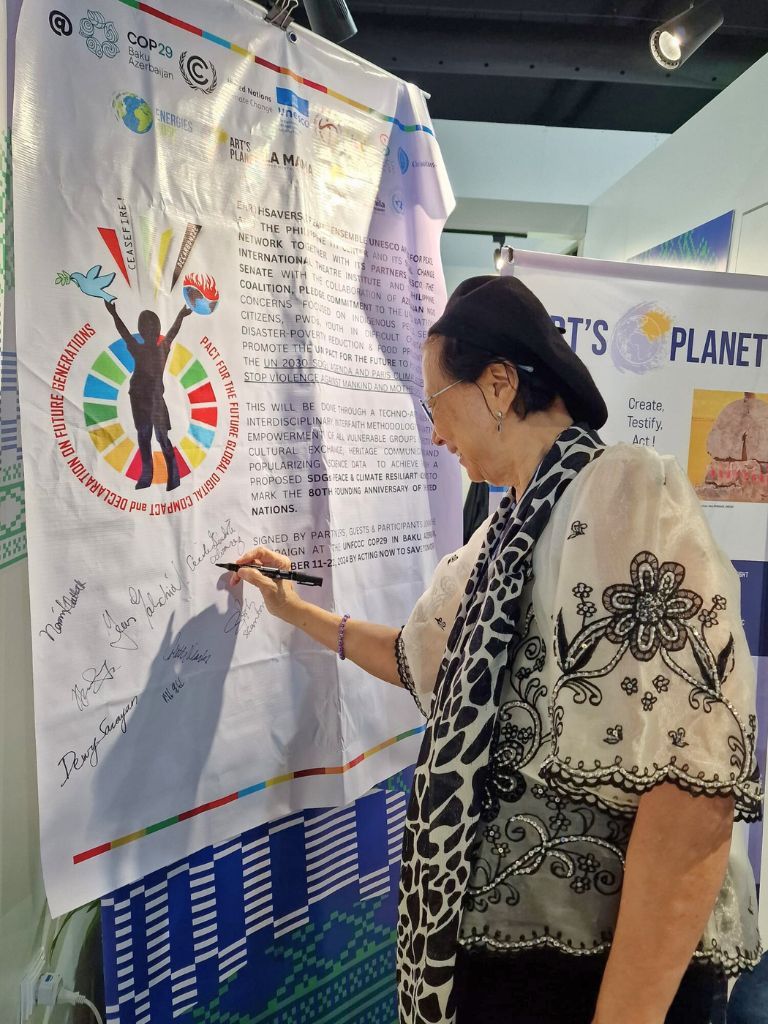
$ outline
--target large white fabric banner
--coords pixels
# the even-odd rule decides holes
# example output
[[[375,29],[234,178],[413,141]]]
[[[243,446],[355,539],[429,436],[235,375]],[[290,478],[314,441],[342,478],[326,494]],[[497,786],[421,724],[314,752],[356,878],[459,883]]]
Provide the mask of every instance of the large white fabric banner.
[[[330,609],[400,625],[444,551],[461,543],[458,468],[442,462],[421,409],[420,339],[445,302],[438,237],[453,200],[421,93],[301,30],[286,32],[264,23],[262,10],[246,0],[164,0],[162,10],[131,0],[99,0],[98,9],[62,0],[55,11],[37,2],[25,3],[18,38],[14,142],[18,331],[28,513],[39,789],[44,871],[54,916],[199,848],[299,807],[345,803],[415,759],[423,725],[408,693],[374,680],[268,616],[255,590],[231,589],[216,566],[260,542],[289,554],[297,569],[324,577],[324,587],[302,592]]]
[[[742,582],[742,617],[758,675],[758,752],[763,773],[768,729],[768,278],[763,277],[625,264],[577,258],[518,252],[503,272],[519,277],[539,296],[573,348],[589,368],[606,401],[610,418],[601,433],[606,441],[648,445],[675,456],[685,470],[700,499],[717,542],[734,563]],[[749,854],[759,875],[761,834],[765,851],[762,876],[768,878],[768,831],[758,824],[749,829]],[[761,903],[762,929],[768,932],[768,899]],[[616,510],[616,530],[622,530],[621,509]]]

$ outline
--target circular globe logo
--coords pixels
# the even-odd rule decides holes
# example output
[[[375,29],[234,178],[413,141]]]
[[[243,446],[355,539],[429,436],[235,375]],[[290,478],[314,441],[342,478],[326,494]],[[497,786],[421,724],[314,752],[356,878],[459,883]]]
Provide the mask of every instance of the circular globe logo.
[[[185,304],[193,312],[200,315],[211,315],[218,305],[219,295],[214,278],[208,275],[187,274],[183,282],[182,293]]]
[[[668,347],[673,320],[669,313],[656,302],[644,302],[633,307],[622,316],[615,326],[611,340],[610,353],[615,366],[620,370],[642,374],[658,367],[664,360]]]
[[[135,134],[143,135],[149,132],[153,126],[153,115],[150,106],[144,99],[133,93],[122,92],[114,95],[112,102],[112,109],[118,121]]]

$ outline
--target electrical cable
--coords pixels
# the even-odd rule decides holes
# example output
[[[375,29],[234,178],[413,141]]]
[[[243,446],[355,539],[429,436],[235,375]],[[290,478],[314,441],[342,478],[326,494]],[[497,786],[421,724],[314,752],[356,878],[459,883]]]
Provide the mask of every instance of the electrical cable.
[[[59,1003],[67,1003],[71,1005],[83,1005],[90,1009],[98,1024],[103,1024],[103,1020],[97,1007],[86,997],[78,993],[62,989],[59,995]]]
[[[90,1009],[98,1024],[103,1024],[103,1020],[99,1010],[88,998],[77,992],[63,988],[61,975],[55,972],[46,971],[39,979],[35,991],[35,1000],[38,1005],[50,1007],[63,1004],[68,1005],[83,1005]]]

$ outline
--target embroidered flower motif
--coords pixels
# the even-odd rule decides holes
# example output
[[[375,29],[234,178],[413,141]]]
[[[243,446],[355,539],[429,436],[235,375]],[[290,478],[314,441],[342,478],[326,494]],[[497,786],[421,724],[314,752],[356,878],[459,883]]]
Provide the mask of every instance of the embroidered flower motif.
[[[670,684],[670,679],[662,675],[657,675],[652,681],[652,683],[657,692],[667,692]]]
[[[675,730],[669,731],[668,735],[673,745],[681,748],[689,745],[685,739],[686,731],[683,727],[679,727]]]
[[[646,711],[651,711],[658,699],[658,698],[648,690],[641,699],[642,708]]]
[[[515,755],[522,756],[524,746],[528,744],[533,740],[534,734],[533,729],[529,726],[522,727],[516,724],[507,721],[502,724],[500,732],[504,742],[511,745],[515,745]]]
[[[712,603],[714,608],[718,610],[725,610],[727,606],[727,601],[723,596],[719,595],[715,595],[712,599]]]
[[[577,598],[584,599],[589,597],[594,589],[582,582],[578,582],[572,589],[572,592]]]
[[[621,687],[627,695],[635,695],[638,691],[638,683],[636,678],[625,677],[621,683]]]
[[[610,744],[618,744],[623,738],[623,728],[621,724],[619,724],[607,728],[603,742]]]
[[[493,847],[493,851],[497,856],[502,857],[509,855],[509,843],[503,842],[499,843]]]
[[[547,789],[541,783],[535,783],[531,788],[531,792],[535,799],[541,799],[545,797],[547,793]]]
[[[599,863],[593,854],[589,853],[585,855],[578,855],[576,858],[576,863],[579,870],[585,874],[594,874],[599,868]]]
[[[571,820],[561,812],[559,812],[549,818],[549,825],[552,832],[555,833],[563,831],[571,825]]]
[[[591,888],[591,882],[588,877],[578,876],[571,881],[570,888],[578,894],[582,894]]]
[[[578,521],[574,521],[571,526],[571,531],[567,539],[573,539],[579,536],[583,536],[585,534],[588,524]]]
[[[487,841],[492,843],[497,841],[500,837],[501,834],[499,828],[494,825],[484,828],[484,837]]]
[[[593,602],[587,601],[582,601],[577,606],[577,613],[585,617],[589,617],[594,615],[597,610],[596,606]]]
[[[685,568],[678,562],[665,562],[660,565],[655,555],[643,550],[633,558],[630,567],[631,584],[617,584],[607,587],[603,594],[603,604],[612,617],[605,634],[608,640],[617,645],[629,644],[632,655],[640,661],[650,661],[661,648],[668,651],[679,651],[685,647],[688,636],[685,621],[696,615],[701,608],[702,600],[698,594],[681,588],[685,575]]]
[[[718,619],[714,608],[709,610],[704,609],[699,613],[698,618],[702,623],[705,628],[711,628],[718,624]]]

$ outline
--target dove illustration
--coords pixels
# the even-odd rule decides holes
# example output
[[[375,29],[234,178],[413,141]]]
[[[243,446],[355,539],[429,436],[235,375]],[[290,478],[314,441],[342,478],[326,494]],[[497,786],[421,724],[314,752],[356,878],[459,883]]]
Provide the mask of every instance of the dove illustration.
[[[110,302],[115,300],[115,296],[105,290],[111,284],[115,277],[115,273],[101,274],[101,265],[94,265],[84,274],[77,272],[71,273],[70,277],[83,293],[94,298],[100,298]]]

